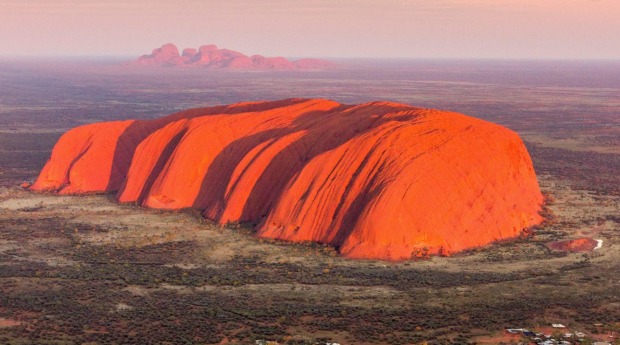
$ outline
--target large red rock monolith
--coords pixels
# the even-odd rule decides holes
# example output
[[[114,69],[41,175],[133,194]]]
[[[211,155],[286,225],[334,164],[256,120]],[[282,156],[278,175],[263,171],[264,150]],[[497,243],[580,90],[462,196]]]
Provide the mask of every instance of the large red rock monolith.
[[[62,136],[35,184],[29,189],[70,194],[116,191],[117,200],[160,209],[200,209],[204,216],[222,224],[229,222],[256,222],[258,236],[298,242],[311,241],[333,245],[346,257],[403,260],[423,253],[448,254],[519,236],[524,229],[541,222],[539,211],[543,200],[528,152],[517,134],[502,126],[456,113],[418,108],[396,103],[376,102],[353,106],[320,99],[291,99],[282,101],[249,103],[189,110],[155,120],[97,123],[76,128]]]

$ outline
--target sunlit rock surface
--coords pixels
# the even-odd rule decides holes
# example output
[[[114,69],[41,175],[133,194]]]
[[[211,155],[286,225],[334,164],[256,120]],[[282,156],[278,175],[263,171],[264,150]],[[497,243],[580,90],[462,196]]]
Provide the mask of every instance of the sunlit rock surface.
[[[425,253],[446,255],[495,241],[519,236],[524,229],[540,222],[539,210],[543,200],[529,154],[518,135],[505,127],[456,113],[418,108],[396,103],[376,102],[359,105],[345,105],[322,99],[291,99],[282,101],[249,103],[188,110],[155,120],[96,123],[72,129],[60,138],[32,190],[74,194],[97,192],[116,192],[117,200],[160,209],[199,208],[205,217],[223,224],[229,222],[255,222],[258,236],[298,242],[311,241],[333,245],[346,257],[400,260]]]

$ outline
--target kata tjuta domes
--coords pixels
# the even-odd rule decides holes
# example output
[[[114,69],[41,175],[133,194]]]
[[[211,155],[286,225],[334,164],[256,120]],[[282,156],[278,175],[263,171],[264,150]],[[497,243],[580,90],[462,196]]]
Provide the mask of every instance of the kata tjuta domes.
[[[456,113],[418,108],[396,103],[376,102],[359,105],[345,105],[323,99],[291,99],[271,102],[245,103],[189,110],[153,120],[97,123],[72,129],[60,138],[32,190],[76,194],[96,192],[115,192],[117,200],[160,209],[199,208],[205,217],[220,223],[235,222],[255,222],[258,236],[293,241],[313,241],[333,245],[346,257],[394,260],[406,259],[421,252],[449,254],[520,235],[524,229],[542,221],[538,212],[543,201],[530,157],[518,135],[505,127]]]
[[[202,46],[197,49],[191,48],[187,48],[183,50],[182,54],[179,54],[179,50],[173,43],[168,43],[159,48],[154,49],[151,54],[143,55],[131,63],[135,65],[198,67],[218,69],[241,69],[264,70],[283,70],[306,69],[322,69],[334,66],[334,64],[328,61],[319,59],[303,59],[291,61],[283,57],[266,57],[259,55],[248,56],[236,51],[225,49],[220,49],[214,45],[206,45]]]

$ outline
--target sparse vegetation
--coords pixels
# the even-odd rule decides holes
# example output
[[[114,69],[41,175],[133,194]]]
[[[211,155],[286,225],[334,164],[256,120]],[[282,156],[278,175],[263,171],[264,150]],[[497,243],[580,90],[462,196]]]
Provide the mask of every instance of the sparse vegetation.
[[[466,344],[509,327],[539,327],[556,321],[577,327],[593,337],[619,331],[620,310],[619,255],[620,204],[617,148],[620,138],[617,110],[604,104],[611,96],[597,91],[596,98],[584,89],[556,92],[552,89],[492,84],[434,88],[418,77],[431,75],[418,67],[402,71],[402,66],[397,70],[400,81],[357,77],[350,71],[335,75],[301,73],[296,77],[278,75],[278,83],[273,83],[274,74],[225,74],[215,71],[197,82],[196,72],[173,72],[165,78],[155,75],[115,75],[115,70],[46,72],[34,79],[27,74],[0,72],[0,209],[0,319],[12,326],[0,327],[0,343],[22,344],[96,343],[100,344],[217,343],[247,344],[264,338],[287,344],[310,344],[335,341],[344,344]],[[334,248],[313,243],[295,244],[256,238],[249,224],[230,224],[230,228],[215,226],[192,210],[173,213],[115,204],[110,196],[64,197],[27,193],[14,186],[25,180],[34,179],[62,130],[85,122],[161,115],[194,106],[235,101],[289,97],[300,77],[304,79],[304,96],[325,96],[326,89],[337,101],[354,103],[378,99],[377,90],[387,90],[390,98],[417,105],[457,110],[504,124],[522,133],[529,147],[547,203],[542,213],[547,221],[520,238],[448,257],[428,257],[422,248],[412,261],[397,263],[340,259]],[[580,236],[591,236],[605,240],[602,249],[588,254],[551,251],[546,243]],[[97,92],[84,93],[79,104],[74,100],[76,84],[93,86]],[[495,100],[481,103],[475,96],[479,91],[495,94]],[[346,77],[346,93],[335,90],[339,77]],[[562,115],[555,110],[560,103],[571,105]],[[21,94],[9,85],[23,85],[28,94]],[[188,88],[205,89],[205,93],[187,92]],[[461,78],[467,78],[466,72],[451,71]]]

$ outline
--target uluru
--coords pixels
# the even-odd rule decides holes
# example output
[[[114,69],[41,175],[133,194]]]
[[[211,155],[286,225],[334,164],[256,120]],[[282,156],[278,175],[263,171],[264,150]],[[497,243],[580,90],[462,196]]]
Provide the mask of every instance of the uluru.
[[[518,237],[526,229],[543,221],[539,213],[543,200],[530,157],[520,137],[505,127],[458,113],[413,107],[405,104],[382,102],[348,105],[322,99],[289,99],[277,101],[244,103],[187,110],[158,119],[119,121],[90,124],[72,129],[61,137],[31,190],[64,194],[115,193],[117,201],[161,209],[178,210],[189,208],[200,210],[205,217],[218,223],[249,222],[255,224],[257,236],[297,242],[312,241],[334,246],[344,257],[398,261],[417,256],[421,253],[448,255],[501,240]]]
[[[153,50],[151,54],[147,54],[143,55],[131,63],[133,65],[156,66],[166,66],[199,67],[211,69],[238,69],[263,70],[325,69],[334,65],[332,62],[320,59],[309,58],[292,61],[282,57],[267,57],[260,55],[256,55],[248,56],[240,52],[228,49],[220,49],[215,44],[201,46],[197,49],[193,48],[184,48],[181,54],[175,44],[167,43],[160,47]]]

